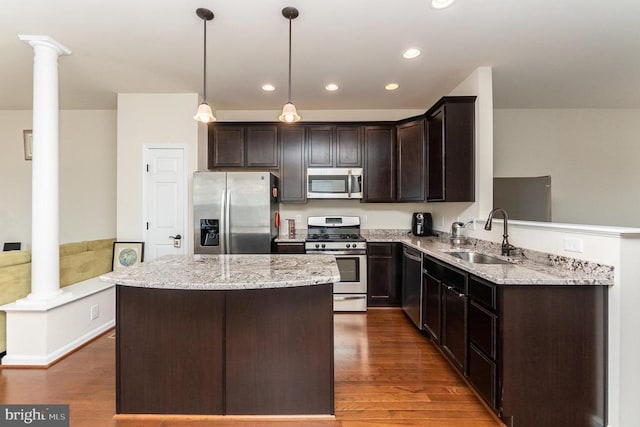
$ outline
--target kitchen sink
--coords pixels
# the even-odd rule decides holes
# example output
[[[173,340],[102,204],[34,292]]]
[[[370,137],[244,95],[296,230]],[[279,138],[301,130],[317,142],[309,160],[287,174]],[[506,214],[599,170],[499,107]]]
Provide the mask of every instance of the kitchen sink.
[[[478,264],[510,264],[510,262],[502,259],[480,253],[476,252],[447,252],[451,255],[461,259],[468,262]]]

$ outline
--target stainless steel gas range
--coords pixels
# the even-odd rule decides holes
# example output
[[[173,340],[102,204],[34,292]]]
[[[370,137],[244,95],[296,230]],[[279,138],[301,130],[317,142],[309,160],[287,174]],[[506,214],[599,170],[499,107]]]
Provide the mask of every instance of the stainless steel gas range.
[[[335,255],[340,273],[340,282],[334,283],[334,311],[366,311],[367,305],[367,276],[366,253],[366,241],[360,234],[360,218],[356,216],[320,216],[318,217],[308,217],[308,224],[307,237],[305,243],[305,250],[307,254],[321,253]]]

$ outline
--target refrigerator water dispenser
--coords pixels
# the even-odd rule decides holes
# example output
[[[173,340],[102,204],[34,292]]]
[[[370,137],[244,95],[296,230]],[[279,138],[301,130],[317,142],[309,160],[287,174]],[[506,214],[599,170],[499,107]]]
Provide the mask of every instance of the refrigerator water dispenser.
[[[219,246],[219,219],[200,219],[200,242],[201,246]]]

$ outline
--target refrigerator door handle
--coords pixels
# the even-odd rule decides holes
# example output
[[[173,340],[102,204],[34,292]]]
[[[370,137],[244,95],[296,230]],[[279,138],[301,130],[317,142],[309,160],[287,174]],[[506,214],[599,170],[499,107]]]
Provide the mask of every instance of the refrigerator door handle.
[[[220,209],[220,234],[219,232],[220,240],[220,245],[222,254],[226,253],[226,243],[227,237],[225,233],[226,222],[225,211],[226,190],[222,190],[221,194]]]
[[[225,226],[224,230],[226,246],[225,249],[225,253],[230,254],[231,252],[231,244],[230,239],[231,241],[230,230],[230,194],[231,190],[229,188],[224,192],[226,193],[225,214],[225,222],[224,226]]]

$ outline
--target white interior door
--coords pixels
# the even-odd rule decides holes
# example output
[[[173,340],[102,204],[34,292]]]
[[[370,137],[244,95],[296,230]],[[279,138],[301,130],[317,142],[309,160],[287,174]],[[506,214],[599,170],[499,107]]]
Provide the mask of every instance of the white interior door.
[[[146,219],[145,260],[150,260],[168,254],[188,254],[188,248],[186,219],[188,210],[187,195],[187,179],[184,162],[185,158],[185,148],[145,148],[145,205]],[[179,247],[174,244],[178,235]]]

